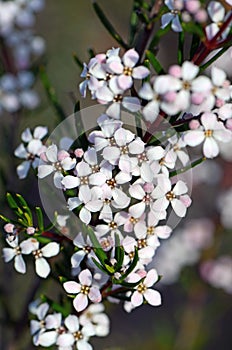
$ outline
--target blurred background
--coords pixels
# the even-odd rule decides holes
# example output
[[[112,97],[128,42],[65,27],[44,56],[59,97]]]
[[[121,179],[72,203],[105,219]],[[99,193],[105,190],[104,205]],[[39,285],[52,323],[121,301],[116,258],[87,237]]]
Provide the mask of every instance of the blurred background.
[[[129,313],[125,312],[122,305],[107,305],[107,311],[111,320],[111,333],[107,338],[93,339],[92,343],[96,350],[192,350],[232,350],[231,322],[232,318],[232,222],[232,185],[231,148],[226,148],[223,158],[217,161],[207,162],[194,171],[193,202],[187,219],[182,221],[170,239],[154,260],[154,265],[165,278],[156,286],[163,294],[163,303],[161,307],[153,308],[147,305]],[[78,87],[81,71],[73,59],[73,54],[77,54],[81,61],[88,62],[89,58],[88,49],[92,49],[97,53],[104,52],[109,48],[118,46],[106,31],[96,15],[89,0],[70,0],[66,2],[51,0],[45,2],[45,8],[36,15],[35,33],[45,39],[45,52],[40,61],[46,68],[47,74],[67,115],[73,113],[74,101],[80,98]],[[31,204],[38,204],[37,182],[32,173],[26,180],[18,180],[15,170],[19,162],[12,154],[14,149],[19,145],[21,132],[28,127],[32,128],[38,125],[47,125],[52,130],[58,122],[58,118],[48,100],[42,84],[38,77],[35,87],[41,101],[37,108],[32,110],[23,109],[18,113],[11,114],[4,112],[0,117],[1,128],[0,133],[1,146],[0,151],[1,181],[0,193],[1,212],[7,214],[4,197],[7,191],[22,193]],[[0,317],[2,322],[0,332],[0,350],[19,350],[34,349],[30,339],[28,323],[25,315],[27,301],[33,294],[39,284],[31,270],[25,277],[18,274],[13,270],[12,264],[4,264],[1,259],[0,302]],[[128,24],[132,7],[133,0],[98,0],[109,19],[126,41],[128,34]],[[168,37],[160,48],[159,56],[164,66],[175,63],[174,33]],[[92,102],[88,99],[81,101],[81,108],[89,106]],[[231,56],[226,70],[232,77]],[[54,292],[45,283],[45,288],[51,296]],[[41,290],[35,296],[45,291]]]

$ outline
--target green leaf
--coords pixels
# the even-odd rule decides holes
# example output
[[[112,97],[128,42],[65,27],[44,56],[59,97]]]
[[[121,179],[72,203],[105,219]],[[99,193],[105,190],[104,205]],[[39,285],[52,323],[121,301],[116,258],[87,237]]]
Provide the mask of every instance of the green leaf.
[[[66,115],[63,109],[58,101],[58,98],[55,91],[50,82],[48,76],[46,72],[45,67],[41,66],[39,71],[41,80],[47,94],[49,100],[57,114],[60,120],[62,121],[66,119]]]
[[[73,58],[74,61],[81,70],[83,69],[83,63],[79,58],[76,53],[74,53],[72,54]]]
[[[128,282],[123,281],[119,284],[122,285],[124,287],[126,287],[132,289],[133,289],[141,283],[146,278],[145,277],[141,278],[139,281],[132,283],[130,283]]]
[[[101,8],[96,1],[93,1],[93,7],[97,15],[102,23],[110,34],[124,49],[128,49],[129,48],[122,38],[115,29],[104,13]]]
[[[38,226],[39,229],[42,233],[44,230],[44,223],[42,209],[40,207],[36,207],[35,210],[37,218]]]
[[[177,60],[179,65],[182,65],[184,58],[184,45],[185,35],[183,31],[181,32],[179,32],[178,37],[178,56]]]
[[[108,261],[108,258],[106,254],[102,248],[92,228],[88,227],[87,230],[88,234],[93,245],[93,248],[96,255],[103,266],[103,268]]]
[[[1,214],[0,215],[0,219],[1,219],[6,222],[9,223],[11,223],[11,220]]]
[[[190,59],[192,59],[196,51],[200,44],[200,39],[198,35],[197,34],[193,34],[192,36],[192,40],[190,50]]]
[[[139,259],[138,254],[138,249],[139,248],[135,247],[135,251],[133,260],[130,265],[126,271],[121,277],[118,281],[119,281],[121,284],[123,280],[133,271],[137,264]]]
[[[109,274],[108,271],[103,267],[105,266],[103,266],[94,258],[92,258],[92,259],[94,263],[99,269],[105,273]]]
[[[201,72],[208,68],[213,62],[214,62],[222,55],[231,47],[231,42],[228,46],[224,47],[218,52],[210,59],[205,63],[198,68],[200,68],[199,72]]]
[[[22,197],[23,196],[17,193],[16,196],[20,204],[24,207],[25,207],[29,208],[27,203],[26,200]]]
[[[16,210],[18,209],[18,205],[16,201],[14,200],[13,196],[9,193],[7,193],[6,196],[7,201],[11,209]]]
[[[195,22],[183,22],[182,20],[181,25],[182,27],[184,32],[190,32],[188,33],[199,35],[197,36],[201,39],[203,39],[205,35],[204,34],[203,27]]]
[[[205,161],[207,159],[204,157],[199,159],[195,161],[194,161],[185,167],[179,169],[171,172],[169,174],[170,178],[171,177],[181,174],[192,168],[193,168],[198,165]]]
[[[150,50],[146,50],[146,56],[154,69],[156,72],[156,73],[160,75],[160,74],[164,74],[165,72],[164,68],[162,66],[159,61],[156,57]]]

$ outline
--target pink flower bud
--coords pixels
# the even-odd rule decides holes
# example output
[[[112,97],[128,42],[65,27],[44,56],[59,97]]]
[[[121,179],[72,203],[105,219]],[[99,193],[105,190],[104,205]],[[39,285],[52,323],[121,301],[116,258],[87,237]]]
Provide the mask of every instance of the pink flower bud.
[[[40,159],[45,162],[49,161],[48,160],[45,152],[42,152],[40,155]]]
[[[164,96],[165,101],[166,101],[170,103],[174,102],[176,98],[177,94],[177,93],[173,91],[171,91],[167,92]]]
[[[220,98],[216,99],[216,104],[215,102],[216,106],[216,107],[220,108],[221,107],[225,104],[225,101],[222,99],[218,99]]]
[[[13,233],[14,229],[15,226],[13,224],[9,223],[8,223],[4,225],[4,229],[7,233],[11,234],[9,233]]]
[[[197,12],[200,8],[201,5],[199,1],[195,0],[188,0],[190,1],[186,1],[185,6],[188,11],[193,14]]]
[[[191,102],[196,105],[199,105],[203,103],[204,99],[204,98],[203,94],[199,93],[193,93],[191,97]]]
[[[27,231],[27,234],[32,235],[35,233],[35,228],[33,227],[28,227],[26,231]]]
[[[199,128],[200,126],[200,124],[198,120],[192,120],[191,122],[190,120],[189,126],[191,130],[195,130]]]
[[[58,160],[61,161],[70,156],[68,152],[64,150],[62,150],[58,152]]]
[[[154,185],[150,183],[146,183],[143,187],[144,191],[147,193],[151,193],[154,189]]]
[[[83,158],[82,157],[84,153],[83,149],[79,148],[77,148],[74,152],[75,156],[79,158]]]
[[[199,9],[201,10],[197,11],[197,13],[195,13],[194,17],[197,22],[202,23],[207,21],[207,12],[203,9]]]
[[[177,65],[174,65],[170,67],[169,70],[169,74],[177,78],[180,78],[181,76],[181,67]]]
[[[184,1],[182,0],[175,0],[174,3],[174,5],[175,9],[181,11],[183,9],[184,5]]]
[[[232,119],[228,119],[226,122],[226,128],[232,131]]]

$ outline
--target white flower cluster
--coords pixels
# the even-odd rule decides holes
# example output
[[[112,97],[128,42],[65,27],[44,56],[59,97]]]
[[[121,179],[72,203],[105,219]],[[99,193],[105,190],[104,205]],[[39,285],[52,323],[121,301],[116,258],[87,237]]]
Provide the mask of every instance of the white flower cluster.
[[[187,23],[193,21],[201,23],[205,23],[210,19],[210,23],[206,25],[205,30],[207,40],[211,40],[219,31],[222,23],[226,21],[230,13],[229,10],[226,14],[226,9],[220,2],[216,1],[210,1],[206,9],[203,7],[201,2],[197,0],[165,0],[165,4],[170,11],[162,15],[161,20],[161,28],[166,28],[171,22],[171,27],[173,31],[178,32],[183,32],[182,23]],[[229,32],[230,28],[229,27],[222,33],[221,38],[224,39],[226,38]],[[231,0],[224,0],[230,5],[231,5]]]
[[[29,305],[30,312],[37,318],[32,320],[31,321],[30,326],[34,345],[37,346],[49,347],[56,344],[58,350],[73,349],[73,348],[83,350],[91,350],[92,346],[89,342],[90,337],[97,336],[102,337],[108,335],[109,331],[109,318],[104,312],[104,308],[103,304],[91,305],[78,317],[76,315],[72,314],[64,318],[61,313],[56,312],[52,313],[49,313],[49,304],[46,302],[40,304],[38,300]]]
[[[44,0],[17,0],[13,1],[0,1],[0,36],[2,43],[2,60],[5,73],[0,77],[0,111],[5,110],[11,113],[15,112],[23,107],[33,109],[39,105],[39,98],[33,87],[35,78],[33,73],[30,70],[36,59],[41,56],[45,49],[45,44],[42,38],[34,34],[33,26],[35,25],[36,14],[44,8]]]

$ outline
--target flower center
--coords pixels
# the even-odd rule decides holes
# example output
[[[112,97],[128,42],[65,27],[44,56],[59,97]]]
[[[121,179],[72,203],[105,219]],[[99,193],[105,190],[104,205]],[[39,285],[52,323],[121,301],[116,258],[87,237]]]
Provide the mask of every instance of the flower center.
[[[16,255],[20,255],[21,253],[21,248],[18,246],[14,248],[15,252]]]
[[[110,146],[116,146],[116,142],[114,138],[115,137],[112,137],[107,139],[109,143]]]
[[[100,243],[102,248],[104,249],[102,250],[108,250],[112,246],[109,240],[110,239],[105,238],[103,239],[102,239]]]
[[[147,246],[146,240],[144,239],[139,239],[137,242],[139,250],[140,249],[141,249]]]
[[[40,249],[38,250],[33,251],[34,258],[37,259],[44,257],[43,256],[42,252]]]
[[[123,96],[121,95],[115,95],[113,101],[114,102],[116,102],[121,103],[121,102],[123,98]]]
[[[137,288],[137,291],[142,294],[147,290],[147,287],[142,283],[141,282]]]
[[[53,163],[53,165],[57,171],[61,172],[62,171],[62,167],[60,162],[57,162]]]
[[[130,217],[129,221],[133,224],[135,224],[140,220],[133,217]]]
[[[96,164],[91,166],[92,173],[96,173],[99,172],[100,168],[99,165]]]
[[[31,153],[29,153],[27,157],[28,162],[29,161],[33,161],[35,159],[35,155]]]
[[[205,137],[212,137],[213,133],[213,130],[206,130],[204,134],[205,134]]]
[[[112,221],[108,224],[111,230],[118,228],[117,227],[117,223],[113,221]]]
[[[116,187],[116,183],[115,179],[112,178],[112,179],[106,181],[107,185],[111,187],[112,189]]]
[[[171,13],[171,14],[175,15],[179,15],[180,13],[180,11],[176,9],[174,9],[170,11]]]
[[[155,230],[154,226],[151,226],[147,227],[147,235],[153,235]]]
[[[73,333],[73,335],[76,341],[81,340],[79,339],[83,339],[83,333],[82,335],[81,331],[76,331],[78,332]]]
[[[82,176],[84,177],[80,177],[80,184],[83,185],[87,185],[89,183],[89,179],[88,176]]]
[[[151,198],[149,194],[147,194],[143,197],[142,201],[145,202],[146,205],[149,205],[151,201]]]
[[[110,73],[106,73],[106,75],[104,79],[106,81],[108,81],[112,78],[112,74]]]
[[[120,150],[121,154],[128,154],[129,150],[128,151],[128,146],[126,145],[122,146],[121,145]]]
[[[144,161],[148,161],[148,160],[147,156],[145,152],[143,152],[143,153],[138,155],[137,157],[140,164]]]
[[[184,90],[189,90],[191,86],[191,84],[187,81],[183,81],[183,84],[182,85]]]
[[[132,74],[133,69],[130,67],[124,67],[123,74],[127,76],[131,76]]]
[[[82,285],[81,288],[80,293],[85,294],[83,295],[88,295],[89,291],[90,291],[90,287],[85,285]]]
[[[174,193],[172,192],[174,191],[169,191],[166,195],[167,200],[171,201],[176,197]]]

